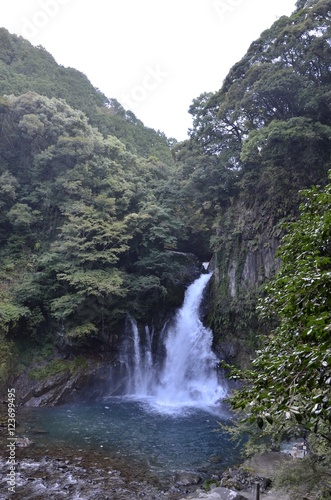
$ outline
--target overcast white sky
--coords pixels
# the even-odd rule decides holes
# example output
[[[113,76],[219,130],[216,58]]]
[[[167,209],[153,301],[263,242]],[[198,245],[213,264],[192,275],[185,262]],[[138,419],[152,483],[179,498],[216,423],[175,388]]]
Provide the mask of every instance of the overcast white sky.
[[[203,92],[215,91],[219,89],[230,68],[243,56],[252,42],[280,16],[291,14],[295,8],[295,0],[88,0],[7,0],[2,6],[1,25],[13,33],[24,36],[35,45],[42,45],[53,55],[59,64],[73,67],[85,73],[95,87],[99,88],[107,97],[115,97],[124,107],[132,110],[147,126],[161,130],[168,136],[182,140],[186,138],[191,119],[188,109],[193,99]]]

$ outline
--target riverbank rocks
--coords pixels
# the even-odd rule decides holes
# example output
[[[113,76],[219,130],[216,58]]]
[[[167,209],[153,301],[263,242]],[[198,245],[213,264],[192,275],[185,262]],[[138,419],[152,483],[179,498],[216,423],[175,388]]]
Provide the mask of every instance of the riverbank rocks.
[[[271,477],[264,477],[253,471],[251,472],[242,467],[234,469],[229,469],[222,474],[220,482],[220,486],[239,491],[251,491],[256,483],[260,483],[260,491],[263,492],[271,486]]]
[[[251,499],[252,498],[256,483],[260,483],[261,498],[268,500],[284,500],[288,499],[288,495],[270,489],[277,470],[281,464],[291,461],[288,455],[278,452],[268,452],[261,454],[256,454],[238,467],[230,468],[218,476],[217,482],[220,487],[211,486],[211,491],[207,493],[201,490],[197,490],[194,494],[188,495],[185,499],[190,499],[223,500]]]
[[[252,499],[256,483],[260,483],[261,498],[268,500],[284,500],[288,498],[287,496],[279,496],[279,492],[270,491],[275,474],[280,465],[291,460],[288,455],[278,452],[269,452],[261,454],[257,454],[245,461],[242,465],[228,469],[219,475],[213,477],[216,483],[211,485],[211,491],[207,492],[199,489],[180,500],[196,499],[217,500],[235,500]]]
[[[176,475],[174,479],[175,484],[183,486],[196,485],[197,485],[202,482],[202,478],[197,474],[192,473],[188,472],[181,472]]]
[[[26,448],[32,446],[34,446],[34,442],[27,437],[17,437],[19,438],[15,438],[15,444],[17,447]]]
[[[6,457],[0,457],[0,491],[4,494],[0,499],[23,500],[44,499],[48,498],[57,500],[66,499],[103,500],[136,500],[142,498],[146,500],[176,500],[184,493],[179,491],[166,491],[151,477],[144,478],[143,475],[127,466],[127,470],[123,469],[124,464],[116,459],[116,463],[104,454],[86,450],[81,456],[76,456],[77,450],[65,447],[43,448],[36,446],[27,450],[23,448],[16,448],[16,460],[18,465],[15,471],[15,492],[5,495],[8,490],[7,475],[10,469]],[[5,439],[0,444],[5,450]],[[117,468],[119,464],[122,470]]]

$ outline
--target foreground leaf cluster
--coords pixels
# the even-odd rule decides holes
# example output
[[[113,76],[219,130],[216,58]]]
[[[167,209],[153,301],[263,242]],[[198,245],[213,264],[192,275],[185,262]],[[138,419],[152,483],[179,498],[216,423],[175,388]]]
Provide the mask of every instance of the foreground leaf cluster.
[[[276,316],[279,323],[278,327],[264,340],[263,347],[258,351],[251,370],[234,372],[233,376],[244,381],[246,386],[235,393],[231,401],[234,408],[245,412],[245,418],[252,424],[255,420],[261,429],[269,424],[274,424],[278,433],[288,435],[300,433],[304,435],[305,431],[313,432],[331,444],[331,338],[330,334],[331,322],[331,183],[323,189],[313,188],[302,192],[305,201],[301,204],[299,220],[289,224],[278,253],[282,263],[280,270],[274,279],[267,285],[265,298],[261,299],[259,307],[261,314],[269,318]]]

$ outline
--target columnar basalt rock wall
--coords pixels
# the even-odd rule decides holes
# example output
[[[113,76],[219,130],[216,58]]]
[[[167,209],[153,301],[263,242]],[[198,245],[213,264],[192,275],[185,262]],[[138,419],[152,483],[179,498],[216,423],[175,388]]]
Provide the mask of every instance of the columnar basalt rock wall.
[[[277,257],[276,252],[284,232],[282,223],[291,218],[291,215],[278,217],[273,213],[268,213],[266,209],[257,205],[249,207],[243,203],[236,203],[224,215],[217,226],[215,251],[211,264],[214,271],[214,278],[212,282],[210,308],[208,318],[209,323],[214,332],[215,346],[219,355],[227,361],[243,365],[247,365],[258,344],[258,336],[266,331],[267,325],[262,324],[256,312],[256,305],[264,284],[276,273],[280,266],[280,261]]]

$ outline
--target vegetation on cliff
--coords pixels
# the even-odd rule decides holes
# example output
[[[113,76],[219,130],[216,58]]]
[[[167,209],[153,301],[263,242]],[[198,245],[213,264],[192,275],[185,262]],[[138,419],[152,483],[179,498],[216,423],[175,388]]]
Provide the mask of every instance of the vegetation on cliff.
[[[3,97],[1,103],[1,176],[2,212],[0,222],[4,279],[8,285],[3,289],[2,318],[3,333],[22,334],[40,338],[51,332],[66,338],[83,338],[89,335],[109,335],[110,329],[126,312],[129,304],[136,314],[165,299],[173,280],[177,280],[183,264],[182,256],[173,252],[177,247],[177,240],[185,238],[185,229],[182,222],[174,212],[169,199],[162,200],[170,168],[156,158],[143,159],[130,154],[121,142],[113,136],[104,137],[88,123],[86,116],[70,107],[65,101],[29,92],[18,97]]]
[[[155,311],[180,305],[185,286],[191,278],[190,261],[180,250],[186,240],[186,229],[175,202],[178,189],[171,179],[174,166],[168,142],[163,134],[147,128],[130,112],[126,112],[116,101],[107,99],[79,72],[59,66],[45,50],[1,29],[0,100],[0,251],[1,267],[0,284],[1,379],[5,379],[13,367],[14,344],[28,339],[37,344],[53,343],[64,346],[90,345],[94,342],[102,342],[111,347],[128,312],[144,320],[155,317]]]
[[[245,364],[257,346],[257,333],[267,333],[270,327],[256,315],[256,301],[260,293],[260,286],[279,269],[280,260],[275,258],[275,252],[284,233],[283,224],[298,217],[299,191],[315,184],[325,186],[330,165],[331,111],[330,102],[331,80],[330,62],[331,58],[330,35],[331,6],[330,1],[321,0],[309,2],[298,2],[296,10],[291,17],[282,16],[252,44],[246,54],[230,71],[219,92],[203,94],[193,102],[190,111],[194,119],[189,141],[177,145],[173,149],[186,200],[191,199],[187,222],[193,234],[204,239],[210,236],[210,246],[215,256],[215,287],[209,321],[219,345],[229,345],[224,355]]]
[[[291,415],[278,418],[283,423],[295,422],[313,430],[316,423],[326,427],[329,397],[328,331],[328,234],[318,225],[329,221],[328,180],[331,148],[331,52],[330,41],[331,1],[298,1],[293,16],[280,18],[251,45],[246,55],[231,69],[219,91],[200,95],[190,106],[193,122],[189,140],[178,144],[159,133],[145,127],[134,114],[100,92],[80,72],[57,65],[50,53],[0,29],[0,256],[1,378],[5,378],[14,363],[14,344],[25,339],[41,344],[52,343],[73,348],[107,344],[110,350],[123,330],[121,324],[129,311],[143,321],[155,316],[155,311],[180,305],[184,285],[190,280],[186,251],[206,260],[214,254],[215,273],[208,321],[215,334],[215,345],[228,360],[239,359],[244,365],[260,343],[259,335],[275,331],[255,362],[256,370],[248,373],[257,388],[271,380],[264,380],[263,369],[278,371],[279,392],[287,372],[272,363],[280,344],[283,362],[291,350],[294,365],[302,357],[300,372],[288,371],[288,392],[282,404]],[[261,320],[255,311],[262,284],[279,270],[282,261],[284,265],[266,293],[277,316]],[[325,190],[309,192],[307,206],[299,219],[300,191],[317,184]],[[273,404],[262,389],[263,411],[274,421]],[[313,233],[320,229],[319,239],[308,240],[301,231],[307,223]],[[290,233],[277,259],[274,254],[286,230]],[[264,418],[257,403],[254,419]],[[317,271],[309,283],[303,277]],[[299,384],[292,387],[292,375]],[[247,402],[254,393],[246,392]],[[298,220],[285,228],[284,223]]]
[[[172,162],[171,155],[168,145],[168,140],[162,132],[145,127],[132,111],[124,109],[115,99],[106,97],[99,89],[95,89],[85,75],[73,68],[66,68],[57,64],[54,58],[42,46],[34,47],[27,40],[10,34],[6,29],[0,28],[0,95],[21,95],[31,91],[50,98],[62,98],[74,109],[82,111],[88,118],[91,124],[98,129],[104,136],[113,135],[122,141],[130,152],[146,158],[150,156],[156,156],[166,163]]]
[[[265,296],[260,300],[259,307],[261,314],[278,322],[278,326],[265,338],[262,346],[253,362],[252,369],[244,371],[234,370],[233,376],[245,381],[245,386],[234,394],[231,400],[234,408],[245,412],[245,420],[251,424],[255,422],[266,434],[274,432],[274,437],[306,435],[313,433],[318,439],[320,447],[331,445],[331,363],[330,316],[331,306],[330,277],[331,250],[330,245],[331,217],[331,183],[321,190],[314,187],[302,193],[305,199],[300,208],[300,216],[298,220],[288,224],[287,231],[278,250],[282,263],[281,269],[266,287]]]

